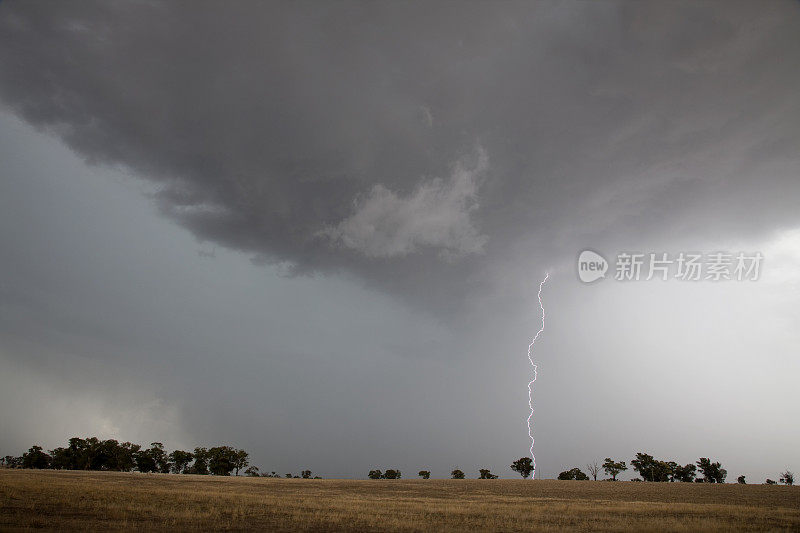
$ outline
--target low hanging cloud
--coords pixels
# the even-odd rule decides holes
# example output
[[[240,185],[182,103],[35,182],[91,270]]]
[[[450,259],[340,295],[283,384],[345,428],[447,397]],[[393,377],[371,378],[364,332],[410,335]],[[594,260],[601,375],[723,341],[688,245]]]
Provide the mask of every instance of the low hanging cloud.
[[[340,245],[357,251],[368,257],[385,258],[409,255],[425,247],[438,249],[441,257],[451,259],[470,254],[481,254],[488,239],[476,228],[472,215],[478,208],[478,196],[479,180],[488,168],[488,157],[485,151],[479,147],[475,163],[471,166],[462,160],[455,164],[449,179],[436,178],[419,183],[409,195],[402,196],[380,184],[374,185],[368,195],[354,202],[354,213],[335,226],[326,229],[321,233]]]

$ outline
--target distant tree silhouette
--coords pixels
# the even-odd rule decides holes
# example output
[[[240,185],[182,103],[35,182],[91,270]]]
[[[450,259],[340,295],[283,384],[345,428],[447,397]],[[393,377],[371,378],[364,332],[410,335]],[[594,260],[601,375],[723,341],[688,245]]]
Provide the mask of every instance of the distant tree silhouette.
[[[302,470],[301,473],[301,477],[304,479],[310,479],[312,476],[312,471],[310,470]]]
[[[228,476],[234,471],[239,460],[239,455],[237,450],[229,446],[212,447],[208,451],[208,469],[212,474],[220,476]]]
[[[208,467],[209,457],[209,451],[204,447],[196,447],[194,450],[194,462],[190,470],[191,473],[201,475],[208,475],[209,473]]]
[[[8,468],[22,468],[22,457],[17,457],[9,455],[3,456],[3,464]]]
[[[678,465],[673,462],[667,462],[655,459],[651,455],[641,452],[636,454],[636,458],[631,460],[631,464],[635,470],[639,473],[644,481],[657,482],[667,482],[673,479],[675,469]]]
[[[745,475],[740,475],[739,477],[738,475],[737,482],[739,484],[746,484]]]
[[[249,463],[249,454],[245,450],[235,449],[233,457],[233,464],[236,477],[239,475],[239,470],[245,468]]]
[[[792,486],[794,481],[793,474],[791,471],[787,470],[781,474],[780,482],[785,484],[789,486]]]
[[[616,482],[616,476],[623,471],[627,470],[628,468],[625,461],[616,462],[609,458],[606,458],[602,466],[607,475],[612,476],[612,480]]]
[[[673,474],[673,480],[681,482],[692,482],[695,480],[696,470],[696,466],[691,463],[683,466],[679,465],[675,466]]]
[[[172,465],[169,460],[169,457],[164,448],[163,444],[159,442],[153,442],[150,447],[146,452],[150,457],[150,458],[155,465],[154,471],[161,473],[170,473]]]
[[[597,476],[600,470],[600,467],[596,461],[593,462],[586,465],[587,470],[592,477],[592,478],[595,482],[597,480]]]
[[[583,472],[579,468],[575,467],[567,471],[562,471],[558,476],[558,480],[578,480],[580,481],[589,480],[589,477]]]
[[[498,476],[491,473],[489,469],[479,469],[479,479],[496,479],[499,477]]]
[[[774,485],[777,483],[774,480],[767,478],[765,482],[768,485]]]
[[[518,473],[525,479],[529,477],[533,473],[533,469],[532,460],[530,457],[523,457],[515,461],[514,461],[510,467],[512,470]]]
[[[383,479],[400,479],[401,477],[401,473],[399,470],[395,469],[387,469],[383,474]]]
[[[22,468],[35,469],[45,469],[50,467],[52,459],[52,457],[46,453],[44,453],[42,447],[34,444],[22,457]]]
[[[370,470],[368,476],[371,479],[380,479],[384,476],[381,470]]]
[[[430,471],[422,470],[418,472],[418,476],[422,478],[423,479],[429,479],[430,477]]]
[[[175,450],[169,455],[169,459],[172,464],[173,472],[185,474],[189,472],[189,466],[194,458],[194,454],[193,453],[181,450]]]
[[[703,481],[707,483],[724,483],[725,479],[727,475],[727,471],[723,468],[719,462],[713,462],[708,458],[701,457],[696,463],[703,476]]]
[[[451,478],[454,479],[462,479],[466,478],[464,472],[457,468],[451,471]]]
[[[66,447],[58,447],[46,453],[36,444],[17,460],[11,456],[2,460],[2,464],[8,467],[43,468],[81,470],[130,471],[135,469],[141,472],[208,474],[211,466],[211,471],[218,475],[230,475],[231,471],[238,471],[248,465],[248,454],[243,450],[237,450],[228,446],[215,447],[210,450],[200,447],[194,449],[194,453],[177,449],[171,453],[166,452],[162,443],[153,441],[148,449],[142,449],[140,445],[128,442],[120,443],[114,439],[101,440],[96,437],[79,438],[71,437]]]
[[[255,466],[249,466],[244,472],[247,477],[260,477],[259,468]]]

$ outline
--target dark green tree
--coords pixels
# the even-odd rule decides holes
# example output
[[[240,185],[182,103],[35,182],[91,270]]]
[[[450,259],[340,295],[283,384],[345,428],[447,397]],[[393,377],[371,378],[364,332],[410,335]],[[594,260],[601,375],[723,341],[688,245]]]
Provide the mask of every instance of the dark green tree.
[[[745,475],[740,475],[739,477],[738,475],[737,482],[739,484],[746,484]]]
[[[368,476],[371,479],[380,479],[384,476],[381,470],[370,470]]]
[[[423,479],[429,479],[430,477],[430,471],[422,470],[418,472],[418,476],[422,478]]]
[[[613,481],[616,481],[616,476],[622,472],[628,469],[625,461],[616,462],[609,458],[606,458],[603,463],[602,467],[606,474],[611,476]]]
[[[558,476],[558,480],[576,480],[583,481],[591,479],[577,467],[576,467],[569,470],[561,472]]]
[[[725,479],[727,475],[727,471],[723,468],[719,462],[713,462],[708,458],[703,457],[698,460],[696,464],[703,475],[703,481],[707,483],[724,483]]]
[[[513,462],[510,468],[514,471],[518,473],[525,479],[529,477],[533,472],[534,469],[532,463],[532,459],[529,457],[523,457]]]
[[[234,451],[234,457],[233,461],[235,473],[237,477],[239,474],[239,470],[245,468],[249,463],[249,454],[244,450],[238,449]]]
[[[499,477],[498,476],[491,473],[489,469],[479,469],[479,479],[496,479]]]
[[[792,486],[794,481],[793,474],[793,472],[787,470],[781,474],[780,482],[785,484],[789,486]]]
[[[464,472],[457,468],[451,471],[451,478],[454,479],[462,479],[466,478]]]
[[[255,466],[250,466],[244,472],[247,477],[258,477],[260,476],[259,472],[259,468]]]
[[[674,469],[673,478],[675,481],[684,482],[693,482],[695,478],[696,472],[696,466],[691,463],[683,466],[677,464]]]
[[[158,471],[158,466],[149,448],[145,450],[139,450],[134,457],[136,468],[139,472],[148,473]]]
[[[310,479],[312,476],[312,471],[310,470],[302,470],[301,473],[301,477],[304,479]]]
[[[399,470],[395,469],[387,469],[384,473],[382,477],[384,478],[382,479],[401,479],[401,473]]]
[[[213,475],[224,476],[230,476],[236,467],[238,455],[237,450],[229,446],[217,446],[209,449],[208,454],[209,458],[208,463],[208,469]]]
[[[170,454],[169,459],[172,464],[174,474],[175,473],[179,473],[184,474],[189,473],[190,469],[189,465],[194,460],[194,456],[191,452],[180,450],[175,450]]]
[[[34,444],[22,457],[22,468],[33,469],[45,469],[50,468],[52,459],[50,455],[44,452],[42,447]]]
[[[674,469],[677,465],[676,463],[657,460],[651,455],[643,453],[637,453],[635,459],[630,462],[633,467],[641,476],[643,480],[653,482],[667,482],[671,480],[674,474]]]
[[[161,473],[170,473],[172,465],[169,460],[169,456],[165,450],[163,444],[159,442],[153,442],[148,450],[147,450],[156,466],[155,471]]]
[[[196,447],[193,454],[194,458],[194,462],[189,473],[201,475],[208,475],[209,473],[208,467],[209,457],[209,451],[204,447]]]

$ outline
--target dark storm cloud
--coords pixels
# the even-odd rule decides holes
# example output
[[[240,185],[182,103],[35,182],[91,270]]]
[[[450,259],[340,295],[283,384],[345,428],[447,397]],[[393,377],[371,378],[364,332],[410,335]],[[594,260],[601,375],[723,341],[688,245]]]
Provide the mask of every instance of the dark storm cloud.
[[[159,208],[202,239],[247,252],[262,261],[284,263],[294,272],[346,269],[391,290],[452,307],[463,282],[518,242],[535,242],[543,253],[571,253],[580,243],[645,238],[688,226],[696,232],[756,232],[796,220],[800,102],[798,3],[444,3],[231,3],[96,3],[4,2],[0,7],[0,92],[4,101],[29,122],[52,132],[89,161],[126,167],[156,183]],[[752,214],[743,225],[741,210]]]

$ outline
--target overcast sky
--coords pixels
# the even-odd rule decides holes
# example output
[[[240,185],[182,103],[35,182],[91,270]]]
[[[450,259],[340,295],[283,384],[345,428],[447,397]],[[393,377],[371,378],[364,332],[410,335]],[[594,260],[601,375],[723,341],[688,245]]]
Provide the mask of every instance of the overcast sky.
[[[608,457],[629,461],[638,450],[685,464],[705,455],[755,482],[800,465],[800,209],[800,2],[528,2],[520,3],[186,2],[4,2],[0,4],[0,417],[0,455],[21,453],[34,443],[50,449],[77,435],[163,443],[170,448],[229,444],[249,450],[252,464],[283,473],[307,468],[323,476],[364,477],[369,469],[399,467],[408,478],[422,468],[444,477],[457,466],[474,478],[481,467],[511,477],[510,462],[528,453],[528,343],[541,325],[536,291],[545,272],[546,328],[532,354],[540,368],[533,395],[538,478]],[[765,257],[758,281],[617,281],[579,282],[575,258],[588,247],[612,261],[618,252],[761,252]]]

